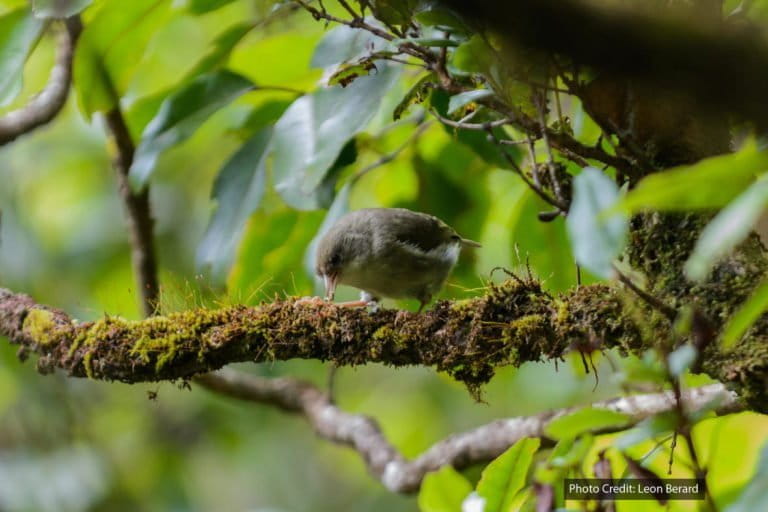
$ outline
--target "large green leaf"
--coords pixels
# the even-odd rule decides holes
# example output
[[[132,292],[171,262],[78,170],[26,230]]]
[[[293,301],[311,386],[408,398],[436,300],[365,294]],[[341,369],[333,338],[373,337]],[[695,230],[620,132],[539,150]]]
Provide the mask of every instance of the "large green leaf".
[[[378,73],[358,79],[346,88],[334,87],[323,89],[297,99],[288,109],[275,126],[273,170],[276,190],[287,203],[297,209],[310,210],[322,206],[317,199],[315,192],[323,182],[328,172],[351,137],[363,129],[378,111],[380,101],[399,74],[391,66],[383,66]]]
[[[726,512],[748,512],[768,510],[768,443],[765,443],[762,449],[760,458],[754,475],[746,486],[737,500],[726,509]]]
[[[130,171],[130,179],[133,187],[139,188],[145,185],[155,168],[157,160],[162,152],[191,136],[197,128],[215,112],[254,87],[253,83],[240,75],[223,70],[200,76],[171,95],[163,102],[158,112],[145,129]]]
[[[94,112],[108,111],[116,106],[126,89],[143,54],[145,48],[155,30],[164,20],[170,4],[170,0],[133,0],[129,3],[118,0],[102,0],[101,7],[85,28],[79,40],[74,65],[73,75],[80,107],[85,117],[89,119]]]
[[[735,344],[747,331],[768,309],[768,281],[764,281],[757,288],[750,297],[736,312],[728,321],[722,335],[721,343],[724,348],[729,348]]]
[[[549,423],[545,429],[546,434],[553,439],[570,439],[576,437],[583,432],[597,430],[609,427],[615,427],[625,425],[629,422],[630,418],[625,414],[606,409],[583,408],[575,412],[559,418]]]
[[[215,38],[210,49],[186,75],[174,86],[158,91],[133,102],[125,115],[132,136],[138,139],[146,126],[157,112],[163,102],[169,96],[179,87],[203,74],[225,67],[232,51],[235,47],[253,28],[253,23],[239,23],[228,28]]]
[[[66,18],[75,15],[83,10],[91,4],[94,0],[33,0],[32,2],[34,15],[40,18]]]
[[[723,207],[744,190],[753,181],[756,176],[768,170],[768,151],[761,150],[753,141],[736,153],[705,159],[695,164],[649,175],[640,182],[616,207],[630,213],[650,209],[680,211]]]
[[[44,27],[44,22],[34,17],[29,9],[20,9],[8,13],[0,17],[0,106],[6,105],[16,98],[22,87],[22,76],[25,62],[38,40]]]
[[[463,499],[472,491],[470,483],[451,466],[447,465],[435,472],[428,473],[423,480],[418,497],[419,512],[461,512]]]
[[[685,271],[688,277],[694,280],[702,280],[706,278],[715,263],[730,252],[733,248],[747,237],[768,204],[768,178],[762,178],[754,183],[745,191],[734,200],[713,219],[701,233],[693,252],[685,266]]]
[[[248,140],[231,158],[222,168],[214,184],[212,196],[217,202],[217,207],[198,249],[197,261],[199,266],[208,268],[214,279],[219,280],[225,276],[224,272],[228,269],[248,218],[259,206],[264,195],[266,179],[266,163],[272,132],[271,128],[265,128]]]
[[[575,177],[573,185],[574,192],[571,206],[566,221],[567,228],[576,262],[597,276],[609,279],[613,274],[613,262],[621,253],[625,245],[628,228],[628,219],[619,213],[609,216],[602,215],[603,211],[615,205],[619,198],[619,190],[615,182],[598,169],[586,168],[582,173]]]
[[[214,69],[224,66],[236,45],[254,28],[254,24],[245,22],[233,25],[218,35],[212,43],[212,47],[208,51],[188,74],[187,77],[192,78],[200,74],[206,73]]]
[[[539,447],[541,441],[537,438],[525,438],[517,442],[504,453],[489,464],[484,470],[477,487],[478,494],[485,499],[485,512],[506,512],[518,492],[524,487],[529,469],[533,460],[533,456]]]
[[[329,30],[316,47],[312,56],[310,66],[317,68],[329,68],[375,52],[391,49],[391,43],[366,31],[341,25]]]

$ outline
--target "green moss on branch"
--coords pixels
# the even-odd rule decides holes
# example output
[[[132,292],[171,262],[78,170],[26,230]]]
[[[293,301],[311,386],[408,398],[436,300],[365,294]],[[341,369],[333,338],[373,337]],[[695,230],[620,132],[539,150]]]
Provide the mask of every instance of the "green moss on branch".
[[[37,305],[28,297],[0,290],[0,333],[38,355],[38,367],[43,373],[59,368],[76,377],[133,382],[182,379],[236,362],[286,360],[296,358],[332,361],[341,366],[377,362],[395,366],[422,365],[446,372],[475,391],[491,379],[497,367],[561,357],[569,350],[617,347],[626,352],[641,353],[669,329],[668,323],[658,318],[642,304],[627,308],[631,296],[617,287],[599,284],[580,287],[555,298],[541,289],[538,283],[511,280],[488,288],[484,296],[458,302],[440,302],[424,315],[388,309],[373,314],[364,310],[343,308],[327,303],[305,303],[290,299],[253,307],[237,306],[214,310],[198,309],[133,321],[107,316],[95,322],[75,323],[63,313]],[[757,403],[765,403],[762,380],[768,351],[751,349],[749,354],[708,353],[703,363],[707,373],[733,385],[738,392],[752,398]],[[648,337],[640,327],[651,320],[656,338]],[[746,354],[751,364],[740,364]]]

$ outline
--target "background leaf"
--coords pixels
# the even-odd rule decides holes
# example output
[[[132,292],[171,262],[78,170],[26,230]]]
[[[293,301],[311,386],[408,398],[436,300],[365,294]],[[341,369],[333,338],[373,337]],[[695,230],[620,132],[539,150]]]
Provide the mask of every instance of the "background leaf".
[[[82,11],[91,4],[94,0],[32,0],[32,8],[35,15],[40,18],[66,18],[74,15]]]
[[[728,321],[723,331],[722,340],[721,340],[723,348],[731,348],[765,312],[768,308],[768,281],[764,281],[756,289],[745,303],[733,315]]]
[[[574,192],[572,203],[566,220],[566,224],[575,259],[582,266],[599,277],[610,278],[613,274],[613,262],[621,253],[625,245],[628,228],[628,220],[622,215],[617,214],[607,217],[600,213],[616,204],[619,197],[619,190],[615,182],[597,169],[589,167],[576,177],[573,184]]]
[[[24,65],[29,55],[42,34],[44,23],[40,20],[34,17],[28,9],[20,9],[0,16],[0,106],[8,105],[21,91]]]
[[[258,208],[264,195],[266,180],[266,164],[272,130],[267,128],[256,134],[243,145],[222,168],[213,187],[212,197],[217,201],[217,206],[198,250],[198,265],[208,267],[214,279],[218,281],[222,279],[234,256],[236,246],[242,234],[246,222],[254,210]]]
[[[322,183],[328,172],[351,137],[363,129],[378,111],[381,99],[391,86],[399,72],[390,66],[382,66],[378,73],[358,79],[346,88],[334,87],[323,89],[297,99],[288,109],[275,126],[273,170],[276,190],[290,206],[303,210],[312,210],[322,206],[317,199],[315,192]]]
[[[541,441],[537,438],[525,438],[520,440],[488,465],[484,470],[477,486],[477,493],[486,500],[485,512],[506,512],[518,492],[524,487],[529,469],[535,453],[539,447]]]
[[[585,408],[562,417],[558,418],[547,425],[545,431],[549,437],[559,440],[563,439],[574,438],[584,432],[610,427],[617,427],[628,423],[630,419],[627,415],[607,409],[601,409]]]
[[[701,233],[694,249],[685,266],[685,272],[690,279],[699,281],[705,279],[717,261],[726,255],[749,235],[768,204],[768,178],[762,178],[754,183],[735,199],[712,220]]]
[[[188,138],[209,117],[218,110],[246,92],[253,89],[254,85],[243,76],[224,70],[200,76],[171,95],[163,102],[157,114],[146,128],[136,151],[135,159],[130,171],[131,184],[137,189],[145,185],[155,168],[157,160],[162,152]]]
[[[83,30],[78,42],[73,69],[73,76],[79,104],[84,116],[89,119],[94,112],[105,112],[115,107],[127,88],[130,81],[149,41],[158,25],[164,22],[170,4],[169,0],[133,0],[127,3],[120,0],[100,0],[99,9]]]
[[[420,512],[461,512],[464,499],[472,490],[470,483],[451,466],[447,465],[437,471],[428,473],[423,480],[418,497],[418,504]]]
[[[642,179],[634,189],[616,206],[628,213],[651,209],[670,211],[680,211],[696,209],[718,208],[724,206],[740,193],[753,181],[755,176],[768,170],[768,152],[759,149],[754,142],[749,142],[739,152],[704,159],[694,164],[652,174]]]
[[[768,443],[763,446],[756,470],[754,475],[735,503],[731,504],[726,510],[726,512],[749,512],[768,509]]]

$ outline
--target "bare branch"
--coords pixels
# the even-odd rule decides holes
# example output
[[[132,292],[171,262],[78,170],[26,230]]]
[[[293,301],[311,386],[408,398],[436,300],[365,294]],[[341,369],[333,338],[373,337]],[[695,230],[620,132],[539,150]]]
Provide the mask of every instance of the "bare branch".
[[[50,74],[48,82],[44,89],[28,103],[19,109],[9,112],[0,119],[0,146],[13,141],[20,136],[48,123],[59,113],[66,101],[69,92],[72,79],[72,66],[76,43],[82,29],[80,18],[76,16],[67,19],[62,24],[58,38],[56,60]]]
[[[132,190],[128,177],[135,153],[135,147],[119,106],[117,106],[106,114],[107,129],[115,142],[117,150],[113,163],[118,179],[119,191],[125,207],[132,249],[132,261],[135,275],[139,288],[144,316],[151,316],[157,312],[159,295],[159,285],[153,235],[153,221],[150,204],[149,189],[145,188],[138,192]]]
[[[376,421],[367,416],[345,412],[330,401],[328,395],[310,383],[290,378],[268,379],[226,370],[196,378],[197,383],[217,393],[248,401],[275,406],[287,412],[301,414],[321,438],[339,444],[348,446],[360,454],[372,475],[391,491],[403,493],[416,492],[426,474],[447,465],[460,469],[491,460],[499,455],[518,440],[527,437],[546,437],[545,428],[554,420],[581,408],[577,407],[543,413],[538,415],[497,420],[469,431],[453,435],[436,443],[416,458],[409,461],[387,440]],[[627,414],[635,422],[676,407],[675,395],[671,391],[662,393],[628,396],[595,403],[591,407]],[[717,402],[720,413],[738,409],[736,395],[719,383],[684,391],[683,404],[692,412]]]

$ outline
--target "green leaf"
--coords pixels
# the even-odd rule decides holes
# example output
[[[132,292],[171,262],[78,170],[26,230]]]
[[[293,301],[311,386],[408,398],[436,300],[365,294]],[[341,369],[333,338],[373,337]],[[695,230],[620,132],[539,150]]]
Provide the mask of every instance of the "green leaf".
[[[295,100],[275,126],[273,172],[276,190],[287,203],[296,209],[309,210],[322,206],[317,200],[315,192],[323,182],[329,170],[348,141],[368,124],[378,110],[381,100],[399,74],[392,66],[383,66],[379,73],[359,78],[346,88],[334,87],[319,90]]]
[[[566,469],[580,466],[591,449],[594,443],[594,436],[590,433],[585,433],[572,443],[565,439],[561,440],[555,448],[550,457],[549,463],[553,468]]]
[[[768,510],[768,443],[763,445],[755,473],[743,490],[737,500],[728,507],[724,512],[751,512],[755,511]]]
[[[518,492],[524,487],[529,469],[533,460],[533,456],[539,447],[541,441],[537,438],[525,438],[517,442],[504,453],[489,464],[484,470],[477,487],[478,494],[486,500],[484,512],[506,512]]]
[[[408,25],[414,13],[414,9],[419,1],[415,0],[371,0],[370,5],[374,16],[385,23],[392,25]]]
[[[366,31],[341,25],[327,32],[315,49],[311,59],[310,65],[315,68],[328,68],[374,53],[394,49],[390,43]],[[366,19],[367,22],[377,24],[374,20]]]
[[[753,182],[755,176],[768,170],[768,152],[759,149],[754,141],[744,145],[740,152],[705,159],[695,164],[652,174],[641,180],[635,188],[615,207],[629,213],[652,209],[674,211],[684,211],[694,209],[720,208],[727,204]]]
[[[749,235],[768,204],[768,177],[763,177],[754,183],[735,199],[712,220],[701,233],[694,249],[685,266],[686,275],[693,280],[700,281],[706,278],[716,262],[726,255]]]
[[[428,73],[418,80],[414,86],[409,90],[393,111],[393,120],[398,121],[404,114],[408,112],[411,106],[424,102],[432,90],[436,77],[434,73]]]
[[[130,171],[130,178],[132,186],[138,189],[145,185],[154,170],[157,160],[162,152],[191,136],[198,127],[214,113],[241,95],[253,89],[254,85],[250,81],[238,74],[223,70],[198,77],[168,97],[162,104],[157,114],[145,129]]]
[[[724,329],[721,340],[722,347],[725,349],[731,348],[764,313],[768,308],[768,281],[763,281],[756,289],[749,298],[733,315],[728,321]]]
[[[188,11],[197,15],[206,13],[220,8],[231,3],[236,0],[189,0]]]
[[[697,356],[697,350],[691,344],[686,344],[679,347],[668,356],[669,369],[672,376],[676,377],[680,377],[685,371],[691,367]]]
[[[427,7],[413,17],[421,24],[425,26],[433,26],[448,29],[460,33],[467,33],[470,31],[460,17],[451,10],[440,5],[432,4]]]
[[[212,196],[217,202],[217,206],[198,250],[197,256],[198,266],[209,268],[212,276],[218,281],[223,278],[231,263],[248,218],[259,206],[264,195],[266,179],[266,164],[272,132],[271,128],[266,128],[247,140],[222,168],[214,183]]]
[[[164,21],[170,4],[170,0],[133,0],[129,3],[118,0],[101,0],[99,9],[93,18],[87,25],[79,39],[73,69],[73,75],[79,104],[84,116],[89,120],[94,112],[105,112],[115,107],[127,88],[146,47],[156,28]]]
[[[22,78],[25,62],[39,39],[45,26],[42,21],[32,16],[29,9],[20,9],[8,13],[0,17],[0,106],[7,105],[17,97],[22,88]]]
[[[470,39],[459,46],[453,54],[451,65],[458,70],[473,73],[486,73],[493,67],[493,54],[492,50],[484,40],[479,35],[474,35]]]
[[[132,103],[125,116],[133,137],[139,139],[145,127],[157,113],[164,100],[173,93],[175,89],[193,80],[199,76],[208,73],[225,66],[233,49],[254,26],[250,23],[241,23],[230,27],[216,37],[211,48],[198,62],[193,69],[180,80],[176,86],[164,89],[141,98]],[[256,130],[251,130],[250,134]]]
[[[32,4],[32,8],[35,16],[39,18],[66,18],[79,13],[89,6],[94,0],[33,0]]]
[[[635,428],[631,429],[617,439],[614,445],[618,450],[623,450],[640,443],[655,438],[661,434],[670,432],[674,430],[679,422],[675,411],[667,411],[641,421]]]
[[[435,472],[428,473],[423,480],[418,497],[419,512],[461,512],[463,499],[472,491],[471,483],[451,466],[447,465]]]
[[[190,79],[218,68],[225,66],[228,59],[234,48],[254,27],[253,23],[240,23],[230,27],[216,37],[213,41],[212,46],[204,56],[186,76]]]
[[[493,92],[487,89],[479,89],[465,92],[450,97],[448,111],[450,115],[468,104],[493,95]]]
[[[585,408],[556,419],[549,423],[545,429],[545,431],[550,438],[559,440],[570,438],[574,438],[583,432],[599,430],[604,428],[622,426],[629,422],[630,417],[625,414],[606,409]]]
[[[597,169],[589,167],[575,178],[573,184],[574,194],[566,224],[575,259],[580,265],[599,277],[610,278],[613,274],[613,262],[624,249],[628,229],[628,221],[625,216],[618,214],[606,217],[600,213],[615,205],[619,198],[619,189],[615,182]]]

